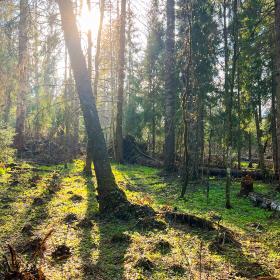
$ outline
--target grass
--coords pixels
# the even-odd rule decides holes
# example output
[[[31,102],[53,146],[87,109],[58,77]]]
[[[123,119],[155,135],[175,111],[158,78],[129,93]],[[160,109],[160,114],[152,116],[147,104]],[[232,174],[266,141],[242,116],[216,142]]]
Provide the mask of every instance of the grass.
[[[95,189],[96,181],[82,176],[83,162],[78,159],[65,170],[62,166],[40,167],[40,179],[34,188],[30,186],[30,181],[35,174],[32,170],[32,165],[24,164],[24,169],[18,172],[18,184],[11,186],[11,182],[15,176],[12,172],[3,171],[0,176],[0,254],[6,250],[5,243],[20,245],[29,239],[21,233],[22,227],[28,223],[33,225],[35,235],[43,235],[53,228],[54,232],[49,240],[43,268],[48,279],[60,280],[67,279],[204,279],[256,279],[259,275],[280,277],[280,220],[270,218],[271,212],[256,208],[245,198],[237,198],[240,182],[236,181],[232,186],[232,209],[228,210],[224,208],[224,190],[225,184],[223,180],[211,180],[209,198],[207,202],[205,187],[194,184],[189,188],[185,199],[178,198],[181,189],[179,178],[164,179],[158,175],[159,170],[141,166],[129,166],[113,164],[113,170],[119,186],[124,189],[130,201],[140,204],[147,204],[158,210],[176,208],[180,211],[194,214],[207,219],[214,215],[222,216],[221,224],[237,233],[243,248],[226,246],[221,250],[214,250],[212,245],[215,234],[183,226],[168,226],[166,230],[158,230],[146,231],[136,226],[137,221],[132,220],[128,222],[111,219],[99,218]],[[60,262],[52,260],[51,254],[55,247],[63,243],[71,248],[72,255],[68,260]],[[71,225],[65,224],[64,219],[69,213],[76,214],[79,221],[86,217],[93,222],[92,228],[81,228],[77,226],[78,222]],[[48,191],[53,169],[60,174],[59,187],[49,195]],[[267,185],[255,182],[255,190],[269,194],[272,189]],[[157,249],[157,244],[166,240],[170,245],[170,251],[164,252]],[[74,204],[70,197],[76,194],[82,196],[82,201]],[[35,207],[32,203],[36,197],[43,198],[43,204]],[[114,242],[114,237],[126,235],[130,238]],[[251,226],[255,223],[261,224],[264,230],[260,231]]]

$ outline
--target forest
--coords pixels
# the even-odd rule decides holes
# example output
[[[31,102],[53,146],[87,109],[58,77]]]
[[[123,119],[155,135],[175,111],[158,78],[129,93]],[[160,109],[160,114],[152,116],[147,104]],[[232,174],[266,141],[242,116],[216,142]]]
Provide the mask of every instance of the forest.
[[[280,0],[0,0],[0,280],[145,280],[183,280],[239,279],[272,280],[280,279]]]

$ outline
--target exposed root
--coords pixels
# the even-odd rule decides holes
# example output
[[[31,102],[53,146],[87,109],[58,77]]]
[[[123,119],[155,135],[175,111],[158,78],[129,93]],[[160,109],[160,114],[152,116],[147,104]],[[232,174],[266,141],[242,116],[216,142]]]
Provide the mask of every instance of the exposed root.
[[[36,259],[37,257],[42,258],[43,258],[47,247],[46,243],[52,234],[54,230],[52,229],[46,234],[44,238],[39,237],[35,237],[33,238],[21,247],[21,251],[25,253],[29,253],[32,255],[32,259]]]
[[[48,238],[49,238],[53,231],[52,230],[42,239],[36,239],[33,245],[36,243],[36,246],[31,246],[33,255],[31,259],[30,263],[24,263],[14,248],[8,244],[9,256],[5,256],[0,268],[0,278],[4,280],[44,280],[46,279],[42,270],[40,266],[37,268],[37,258],[44,258],[44,252],[46,248],[46,242]]]
[[[212,222],[202,218],[189,214],[173,212],[165,212],[164,214],[166,218],[169,222],[176,223],[187,224],[188,226],[201,228],[204,229],[209,230],[211,231],[216,229],[215,224]]]
[[[185,224],[191,227],[195,227],[211,231],[215,231],[217,234],[215,241],[217,245],[231,244],[235,246],[240,247],[240,244],[236,239],[234,232],[223,226],[219,225],[219,223],[217,223],[198,217],[194,215],[187,214],[174,212],[165,212],[164,214],[166,218],[169,222],[176,223]]]

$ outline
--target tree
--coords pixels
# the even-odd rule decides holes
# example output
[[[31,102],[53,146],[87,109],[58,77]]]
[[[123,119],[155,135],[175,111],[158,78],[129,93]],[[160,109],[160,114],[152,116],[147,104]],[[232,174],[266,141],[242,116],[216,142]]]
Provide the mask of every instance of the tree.
[[[101,0],[100,3],[100,15],[98,32],[95,59],[95,75],[94,79],[93,90],[94,97],[96,100],[98,93],[99,71],[100,57],[101,38],[103,25],[103,24],[105,0]],[[91,168],[92,159],[90,155],[90,145],[87,145],[87,149],[86,162],[84,169],[84,172],[89,175],[93,174],[92,173]],[[91,75],[91,43],[91,31],[89,31],[88,36],[88,47],[89,51],[88,52],[88,61],[89,75]],[[90,7],[90,0],[89,2],[89,9]]]
[[[97,111],[95,98],[94,98],[85,58],[82,52],[78,29],[76,23],[71,0],[57,0],[59,7],[65,40],[69,55],[79,98],[84,119],[89,143],[91,147],[90,151],[93,159],[98,186],[97,188],[99,196],[98,200],[99,200],[100,211],[104,213],[109,213],[113,211],[116,211],[119,206],[127,203],[125,195],[118,187],[111,169],[104,137],[101,127]]]
[[[19,51],[18,66],[19,70],[18,74],[19,76],[18,81],[19,79],[19,88],[17,96],[16,121],[16,133],[14,141],[15,146],[20,153],[24,148],[24,132],[25,128],[26,108],[26,100],[28,89],[28,79],[27,66],[28,60],[27,62],[28,56],[28,0],[20,0],[20,10],[19,33]]]
[[[167,18],[166,37],[166,50],[165,73],[165,133],[164,156],[164,164],[165,170],[170,171],[174,170],[175,166],[175,102],[176,98],[175,67],[175,4],[174,0],[166,0],[166,14]]]
[[[277,131],[278,161],[278,168],[280,168],[279,159],[280,161],[280,108],[280,0],[275,0],[275,88],[277,104],[277,110],[276,108],[277,116]],[[278,173],[279,181],[280,183],[280,169],[278,169]]]
[[[214,88],[213,84],[215,72],[215,67],[218,41],[217,36],[217,25],[214,19],[214,7],[212,1],[199,0],[192,2],[181,0],[178,3],[178,49],[181,50],[178,55],[178,67],[180,71],[181,83],[180,89],[181,93],[182,115],[184,126],[183,138],[184,154],[182,167],[183,179],[183,186],[181,196],[184,196],[187,186],[189,180],[196,180],[200,177],[199,166],[203,165],[205,135],[206,109],[207,103],[209,98],[208,95],[212,94]]]
[[[227,0],[223,0],[223,28],[224,50],[224,76],[225,74],[224,81],[225,104],[226,110],[226,137],[227,159],[227,170],[226,193],[226,208],[231,208],[230,196],[231,176],[231,164],[232,142],[232,92],[229,91],[229,59],[228,36],[227,13],[227,7],[228,5]]]
[[[126,0],[122,0],[121,3],[120,27],[119,30],[119,42],[118,65],[118,83],[117,104],[116,127],[116,161],[122,164],[123,160],[123,104],[124,94],[125,64],[125,36],[126,14]]]

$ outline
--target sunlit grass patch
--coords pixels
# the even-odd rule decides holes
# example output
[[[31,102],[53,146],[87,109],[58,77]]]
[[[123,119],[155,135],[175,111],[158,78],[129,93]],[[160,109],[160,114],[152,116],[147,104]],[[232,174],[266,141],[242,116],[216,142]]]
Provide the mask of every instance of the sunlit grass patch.
[[[220,223],[240,234],[242,250],[228,246],[223,252],[214,251],[211,246],[216,234],[194,228],[169,225],[165,230],[148,230],[137,226],[137,220],[123,221],[99,216],[95,190],[96,184],[95,179],[83,176],[83,161],[77,160],[65,167],[61,165],[39,167],[41,179],[36,183],[36,187],[30,187],[30,179],[35,175],[31,165],[19,175],[20,183],[12,187],[10,185],[10,174],[4,174],[0,188],[0,197],[7,195],[14,200],[6,204],[0,200],[0,242],[22,243],[29,239],[21,234],[22,225],[30,222],[34,228],[34,234],[44,236],[52,227],[54,231],[48,243],[44,266],[48,279],[62,280],[67,279],[114,279],[187,279],[191,277],[195,279],[218,279],[232,277],[243,279],[234,276],[243,271],[245,267],[254,268],[255,263],[262,264],[254,270],[263,274],[262,267],[273,270],[280,257],[279,246],[279,221],[269,218],[270,212],[252,206],[249,200],[237,196],[241,182],[234,182],[232,188],[232,209],[228,210],[224,209],[224,192],[225,184],[223,180],[211,180],[209,198],[207,202],[205,185],[195,184],[189,188],[185,199],[179,199],[181,185],[178,177],[164,178],[159,175],[159,170],[135,165],[113,165],[113,170],[118,184],[126,193],[129,200],[134,203],[150,206],[157,210],[161,210],[168,205],[169,209],[193,214],[209,219],[214,215],[222,216]],[[51,255],[56,246],[66,244],[71,250],[72,256],[63,262],[53,260]],[[49,191],[53,172],[59,174],[58,187]],[[258,182],[255,186],[256,190],[269,193],[269,186]],[[260,233],[249,225],[253,223],[260,223],[265,229]],[[74,214],[77,220],[69,224],[64,221],[68,214]],[[79,223],[88,217],[93,224],[90,226],[80,227]],[[33,203],[35,198],[42,198],[44,203],[35,207]],[[167,246],[167,250],[161,250],[160,244]],[[12,208],[2,209],[7,204]],[[80,199],[73,199],[76,195]],[[276,269],[275,276],[279,274]]]

